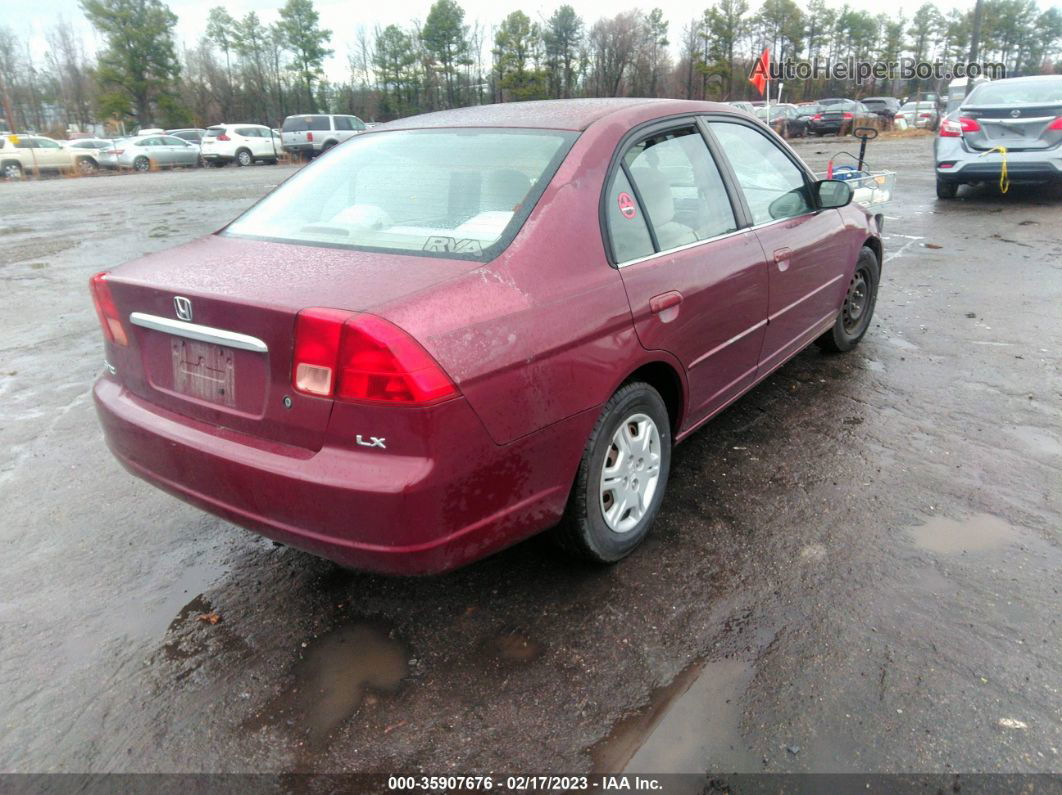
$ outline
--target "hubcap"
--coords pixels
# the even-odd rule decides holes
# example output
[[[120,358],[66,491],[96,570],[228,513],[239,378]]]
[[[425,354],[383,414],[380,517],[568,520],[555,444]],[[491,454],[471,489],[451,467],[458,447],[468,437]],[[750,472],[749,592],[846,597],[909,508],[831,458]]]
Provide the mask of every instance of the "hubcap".
[[[18,177],[20,173],[20,169],[16,166],[12,165],[8,165],[4,170],[5,176],[9,178],[14,178]]]
[[[246,152],[242,152],[239,157],[240,163],[247,166],[250,162],[250,157]]]
[[[617,533],[627,533],[635,528],[651,505],[659,480],[661,456],[661,444],[659,432],[653,420],[645,414],[635,414],[625,420],[615,432],[606,454],[600,480],[600,504],[604,520],[610,529]]]
[[[846,331],[851,332],[857,328],[866,311],[869,294],[869,283],[865,270],[859,269],[852,278],[844,303],[843,312],[844,327]]]

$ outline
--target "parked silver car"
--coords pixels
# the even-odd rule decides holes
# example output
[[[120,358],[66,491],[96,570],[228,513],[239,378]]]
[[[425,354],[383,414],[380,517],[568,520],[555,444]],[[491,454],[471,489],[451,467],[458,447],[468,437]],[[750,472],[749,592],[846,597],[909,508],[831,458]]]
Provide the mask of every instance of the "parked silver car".
[[[1004,156],[1009,180],[1013,182],[1062,182],[1062,75],[1045,75],[1006,79],[982,84],[973,89],[959,108],[943,121],[934,143],[937,197],[943,199],[954,198],[959,184],[1000,180]],[[997,150],[1005,147],[1005,154]]]
[[[352,115],[328,114],[306,114],[287,117],[282,125],[281,136],[283,149],[289,153],[311,157],[325,151],[365,130],[367,126],[361,119]]]
[[[110,149],[100,151],[98,160],[100,168],[119,169],[131,169],[139,171],[148,171],[154,168],[165,168],[182,166],[191,167],[200,165],[200,148],[195,145],[176,137],[167,135],[145,135],[117,140]]]

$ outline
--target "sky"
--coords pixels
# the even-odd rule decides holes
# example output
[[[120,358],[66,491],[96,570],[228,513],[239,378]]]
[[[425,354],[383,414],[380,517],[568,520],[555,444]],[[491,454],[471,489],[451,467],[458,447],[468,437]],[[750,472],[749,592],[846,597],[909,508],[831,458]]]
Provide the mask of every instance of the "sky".
[[[331,46],[336,53],[325,63],[326,75],[333,81],[348,80],[347,57],[355,42],[359,25],[372,32],[377,25],[384,27],[389,24],[406,25],[415,19],[424,19],[433,0],[391,0],[380,4],[347,0],[315,0],[322,26],[333,31]],[[76,0],[34,0],[8,3],[0,22],[22,39],[28,39],[34,58],[43,60],[46,50],[45,32],[60,18],[67,20],[83,33],[88,51],[93,53],[100,45],[100,40],[85,19]],[[241,17],[253,9],[266,24],[276,21],[283,0],[169,0],[168,4],[179,20],[176,32],[179,45],[194,46],[204,32],[208,11],[212,6],[223,5],[233,17]],[[639,2],[604,0],[567,0],[587,23],[636,7],[646,9],[660,7],[670,24],[669,37],[675,51],[684,25],[692,18],[700,15],[711,0],[646,0]],[[544,22],[563,1],[521,0],[500,4],[494,0],[458,0],[466,12],[466,22],[477,20],[487,29],[497,24],[511,11],[520,9],[536,20]],[[874,13],[899,11],[909,18],[923,0],[907,0],[898,6],[873,0],[848,0],[849,7]],[[972,0],[937,0],[936,5],[943,13],[955,8],[970,8]],[[827,5],[840,8],[843,0],[827,0]],[[1052,6],[1051,0],[1039,0],[1040,7]],[[749,0],[753,10],[759,6],[758,0]]]

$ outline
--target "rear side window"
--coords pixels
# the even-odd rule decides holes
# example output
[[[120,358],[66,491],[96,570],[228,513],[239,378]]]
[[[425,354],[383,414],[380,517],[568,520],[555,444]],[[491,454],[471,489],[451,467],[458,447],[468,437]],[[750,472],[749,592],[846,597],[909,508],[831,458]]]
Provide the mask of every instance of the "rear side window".
[[[712,121],[710,125],[734,171],[753,217],[753,223],[758,225],[811,212],[813,207],[803,173],[771,139],[756,130],[738,123]]]
[[[346,131],[354,129],[349,117],[341,116],[334,117],[335,129]]]
[[[309,116],[293,116],[285,119],[282,129],[285,132],[314,131],[327,131],[331,129],[330,120],[328,116],[315,115]]]
[[[634,192],[623,170],[617,168],[606,193],[606,222],[614,258],[618,264],[654,254],[654,249],[644,215],[634,196]]]
[[[737,229],[736,220],[720,174],[700,133],[693,126],[654,135],[632,146],[627,152],[624,159],[661,250],[666,250],[731,232]]]
[[[192,142],[198,142],[201,138],[201,133],[194,131],[176,133],[175,136],[184,140]]]
[[[256,128],[237,128],[236,133],[244,137],[260,137],[260,131]]]

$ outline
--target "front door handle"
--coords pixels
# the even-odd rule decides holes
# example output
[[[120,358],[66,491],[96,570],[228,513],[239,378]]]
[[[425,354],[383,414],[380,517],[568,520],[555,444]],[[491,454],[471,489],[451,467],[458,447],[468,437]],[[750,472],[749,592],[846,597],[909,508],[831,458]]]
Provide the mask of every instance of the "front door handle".
[[[670,291],[658,295],[651,298],[649,304],[651,312],[655,314],[661,313],[670,308],[678,306],[682,302],[683,298],[681,293],[677,291]]]
[[[787,247],[783,247],[774,251],[774,260],[780,271],[786,271],[789,266],[792,253],[791,249]]]

